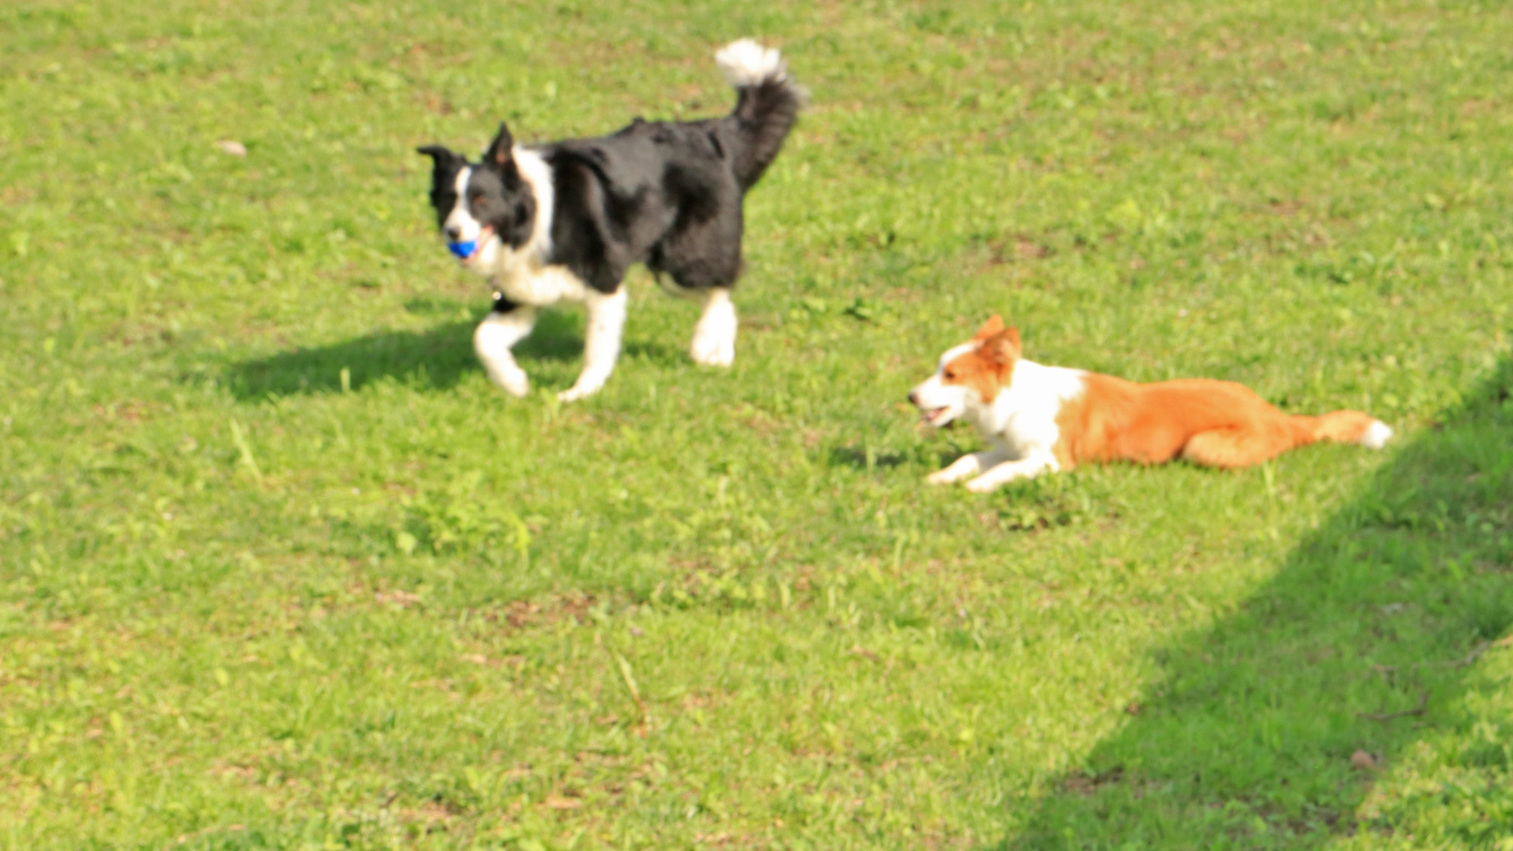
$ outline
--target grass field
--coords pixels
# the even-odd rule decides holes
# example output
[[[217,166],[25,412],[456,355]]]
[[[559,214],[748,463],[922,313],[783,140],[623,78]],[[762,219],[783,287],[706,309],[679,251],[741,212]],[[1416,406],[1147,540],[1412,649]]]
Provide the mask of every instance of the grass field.
[[[145,5],[26,0],[0,6],[0,845],[71,848],[1474,848],[1513,848],[1513,371],[1508,330],[1513,293],[1513,8],[1464,2],[797,3],[167,1]],[[582,312],[550,313],[519,352],[534,394],[514,401],[488,385],[469,348],[488,291],[457,270],[432,231],[423,143],[480,150],[501,118],[525,141],[610,131],[632,117],[704,116],[730,107],[711,52],[742,34],[782,46],[813,100],[783,154],[748,200],[742,335],[731,371],[698,369],[685,356],[695,314],[634,272],[626,354],[603,394],[568,407],[554,401],[580,367]],[[1317,446],[1240,473],[1116,466],[1017,485],[988,496],[922,486],[924,475],[978,442],[966,429],[925,432],[902,399],[944,350],[996,310],[1023,328],[1028,357],[1146,380],[1196,374],[1244,381],[1290,411],[1365,408],[1400,432],[1387,452]]]

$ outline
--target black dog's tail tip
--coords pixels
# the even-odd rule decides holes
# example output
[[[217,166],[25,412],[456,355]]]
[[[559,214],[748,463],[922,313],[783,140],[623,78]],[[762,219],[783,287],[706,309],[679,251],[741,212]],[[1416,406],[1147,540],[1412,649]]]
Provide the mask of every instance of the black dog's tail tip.
[[[787,78],[786,65],[778,49],[764,47],[753,39],[745,38],[726,45],[715,54],[716,61],[729,84],[738,90],[758,86],[770,81],[781,81]]]
[[[752,39],[741,39],[725,46],[716,53],[716,61],[727,81],[738,93],[738,101],[730,117],[736,122],[738,139],[735,172],[744,189],[753,185],[776,157],[805,100],[805,92],[788,75],[782,55],[777,49],[764,47]]]

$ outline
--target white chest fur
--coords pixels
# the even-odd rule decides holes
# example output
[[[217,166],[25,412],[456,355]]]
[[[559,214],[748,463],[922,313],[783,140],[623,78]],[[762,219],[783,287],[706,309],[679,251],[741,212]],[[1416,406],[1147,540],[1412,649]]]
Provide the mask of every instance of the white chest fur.
[[[1063,405],[1083,393],[1082,371],[1057,367],[1049,367],[1021,359],[1016,363],[1010,386],[1001,391],[991,404],[970,412],[969,417],[982,435],[1008,451],[1011,457],[1022,457],[1038,449],[1049,450],[1057,441],[1059,433],[1056,419]]]
[[[533,263],[522,263],[509,266],[491,275],[490,282],[495,290],[513,302],[542,307],[564,302],[581,302],[585,300],[589,288],[565,266],[555,265],[550,266]]]

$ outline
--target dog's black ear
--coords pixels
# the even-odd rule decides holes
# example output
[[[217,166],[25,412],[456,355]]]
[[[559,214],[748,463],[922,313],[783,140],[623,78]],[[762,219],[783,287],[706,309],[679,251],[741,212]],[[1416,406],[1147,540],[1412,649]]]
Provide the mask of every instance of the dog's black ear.
[[[497,168],[502,168],[513,163],[512,155],[513,139],[506,123],[501,122],[497,135],[493,140],[484,155],[484,163]]]
[[[506,123],[501,122],[496,136],[485,153],[483,160],[485,165],[498,171],[506,188],[512,190],[519,188],[520,176],[513,158],[512,150],[514,142]]]
[[[416,149],[417,153],[430,156],[437,165],[448,164],[459,157],[459,156],[442,145],[427,145]]]

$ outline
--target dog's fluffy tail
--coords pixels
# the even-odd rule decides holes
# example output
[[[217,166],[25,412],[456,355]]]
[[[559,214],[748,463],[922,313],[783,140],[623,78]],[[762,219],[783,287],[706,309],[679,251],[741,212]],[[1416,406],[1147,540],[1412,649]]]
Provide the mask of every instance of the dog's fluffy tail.
[[[1362,412],[1347,410],[1340,410],[1317,416],[1295,416],[1291,418],[1297,446],[1322,441],[1357,444],[1374,449],[1382,449],[1393,434],[1392,429],[1382,422]]]
[[[776,48],[765,48],[752,39],[741,39],[727,45],[715,54],[716,61],[725,77],[739,95],[734,109],[724,122],[731,132],[721,134],[732,147],[733,171],[744,191],[754,185],[777,156],[804,103],[806,93],[788,76],[781,53]]]

